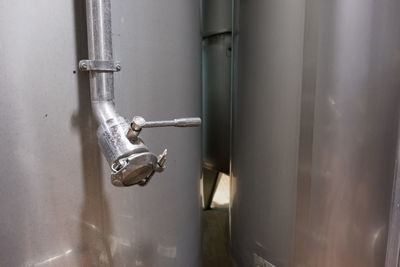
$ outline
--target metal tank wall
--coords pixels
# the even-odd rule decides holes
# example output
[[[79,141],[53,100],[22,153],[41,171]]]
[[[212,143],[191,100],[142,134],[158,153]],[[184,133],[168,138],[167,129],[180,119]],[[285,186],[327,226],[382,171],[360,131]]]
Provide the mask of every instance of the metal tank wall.
[[[203,163],[206,168],[220,172],[229,173],[230,160],[231,102],[231,32],[211,36],[204,39],[202,43],[203,51],[202,61],[203,77],[203,143]]]
[[[230,166],[231,122],[231,64],[232,0],[202,0],[202,33],[203,37],[202,44],[202,78],[203,100],[203,164],[207,169],[219,172],[229,173]]]
[[[299,116],[302,74],[302,61],[305,1],[277,0],[275,1],[240,1],[239,13],[239,33],[235,32],[235,39],[239,38],[237,71],[237,87],[234,92],[233,151],[232,159],[231,222],[232,253],[237,266],[253,266],[254,257],[258,255],[268,259],[278,266],[288,266],[292,249],[293,223],[296,211],[295,206]]]
[[[147,129],[141,134],[148,146],[155,151],[162,151],[166,146],[169,150],[167,169],[154,177],[148,186],[120,188],[111,185],[108,166],[99,150],[96,135],[96,124],[91,114],[88,74],[78,71],[78,61],[87,57],[85,1],[54,1],[50,0],[24,1],[0,2],[0,85],[2,96],[0,100],[0,167],[2,171],[0,183],[0,266],[200,266],[200,208],[199,187],[201,164],[201,130],[197,128],[181,129]],[[199,116],[201,112],[201,45],[198,1],[175,0],[165,1],[144,1],[112,0],[114,58],[121,61],[123,70],[117,74],[115,84],[116,106],[123,116],[130,118],[135,114],[142,115],[149,119],[166,119],[185,116]]]
[[[400,23],[399,16],[400,2],[392,0],[372,1],[320,0],[290,1],[244,1],[236,1],[238,29],[236,29],[234,50],[239,54],[234,67],[237,75],[234,94],[231,225],[232,250],[236,266],[305,266],[378,267],[385,266],[386,252],[398,254],[398,250],[387,250],[388,233],[395,166],[400,99]]]

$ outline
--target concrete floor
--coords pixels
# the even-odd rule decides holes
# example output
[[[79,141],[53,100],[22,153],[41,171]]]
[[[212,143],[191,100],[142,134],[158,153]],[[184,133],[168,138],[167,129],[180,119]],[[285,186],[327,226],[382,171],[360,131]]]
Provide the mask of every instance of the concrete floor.
[[[229,230],[228,209],[213,209],[209,210],[204,210],[202,218],[203,218],[203,267],[232,267],[231,259],[229,251]]]

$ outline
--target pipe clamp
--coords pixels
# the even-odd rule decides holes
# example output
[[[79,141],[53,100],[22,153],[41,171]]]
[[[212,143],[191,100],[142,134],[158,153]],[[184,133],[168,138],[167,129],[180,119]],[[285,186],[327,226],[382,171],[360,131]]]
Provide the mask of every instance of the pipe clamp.
[[[111,60],[81,60],[79,63],[79,69],[82,71],[86,71],[105,72],[118,72],[121,70],[121,66],[120,62]]]

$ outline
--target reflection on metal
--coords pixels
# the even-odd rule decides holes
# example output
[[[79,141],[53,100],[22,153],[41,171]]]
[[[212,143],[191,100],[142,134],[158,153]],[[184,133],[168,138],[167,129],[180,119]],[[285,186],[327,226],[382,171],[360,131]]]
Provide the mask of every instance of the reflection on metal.
[[[238,85],[235,89],[233,139],[231,230],[233,253],[237,266],[251,266],[253,253],[280,267],[301,266],[383,267],[387,252],[390,208],[395,168],[400,96],[400,26],[398,18],[400,2],[391,0],[373,1],[313,0],[291,1],[240,1],[240,36],[238,52]],[[389,266],[397,266],[398,241],[395,241],[395,257]],[[398,238],[398,231],[389,231],[389,240]],[[394,219],[396,209],[391,212]]]
[[[113,61],[111,18],[111,0],[86,0],[86,9],[87,15],[89,60],[81,60],[78,67],[83,71],[89,71],[92,107],[97,120],[100,125],[97,133],[100,145],[105,156],[111,167],[111,180],[113,185],[117,186],[146,185],[154,174],[154,173],[163,171],[166,158],[166,152],[158,157],[164,161],[162,165],[160,165],[156,155],[150,152],[140,138],[128,138],[127,134],[131,135],[133,131],[128,125],[125,119],[118,114],[114,107],[114,79],[113,72],[122,70],[120,63]],[[201,121],[196,121],[196,124],[185,123],[178,127],[195,126],[199,126]],[[184,118],[180,120],[184,123]],[[136,130],[137,134],[141,131]]]
[[[27,264],[28,267],[42,266],[46,265],[50,266],[54,264],[56,264],[55,261],[63,257],[67,256],[73,251],[72,249],[68,249],[68,250],[60,254],[58,254],[47,259],[36,263],[31,264]]]

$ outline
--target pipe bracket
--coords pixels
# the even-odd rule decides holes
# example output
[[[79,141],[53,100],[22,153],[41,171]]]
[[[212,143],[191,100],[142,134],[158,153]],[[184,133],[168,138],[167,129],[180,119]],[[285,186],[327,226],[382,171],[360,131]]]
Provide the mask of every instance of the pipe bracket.
[[[116,61],[108,60],[81,60],[79,63],[79,69],[82,71],[106,72],[118,72],[121,70],[121,66],[120,62]]]

